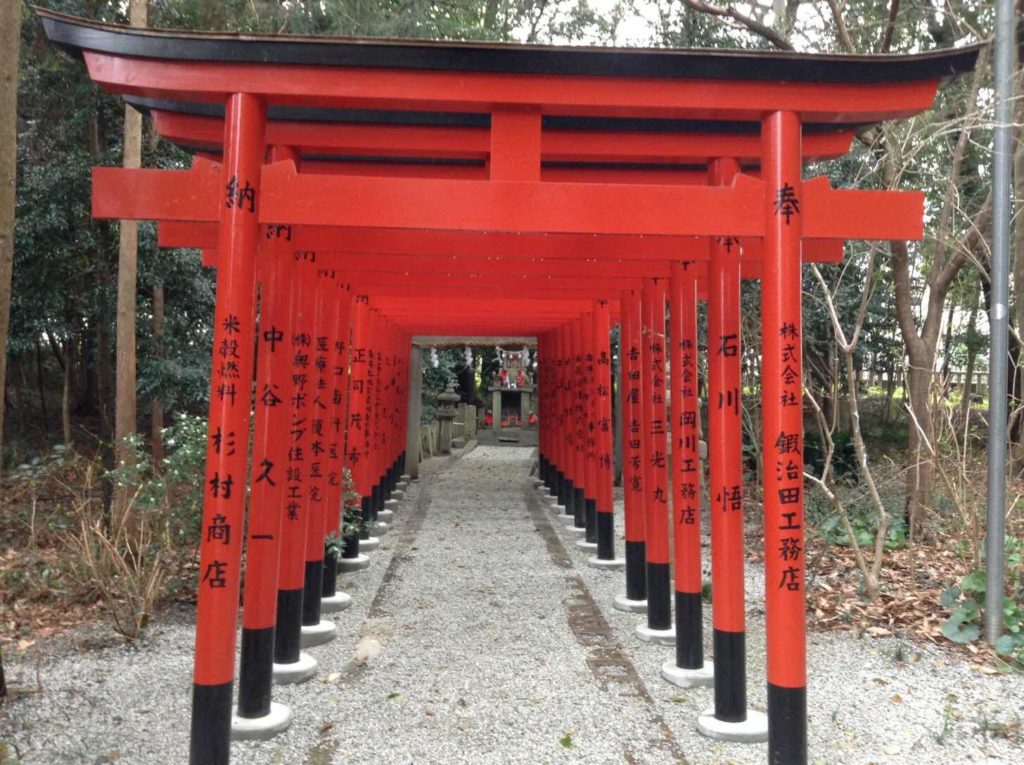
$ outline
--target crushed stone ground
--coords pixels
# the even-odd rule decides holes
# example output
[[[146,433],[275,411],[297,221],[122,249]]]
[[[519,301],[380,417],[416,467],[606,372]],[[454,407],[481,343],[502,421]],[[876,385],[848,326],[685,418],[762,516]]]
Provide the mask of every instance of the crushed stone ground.
[[[408,491],[369,569],[342,577],[340,588],[354,596],[354,607],[335,616],[339,639],[310,651],[321,664],[317,678],[303,685],[275,688],[275,700],[291,706],[296,720],[286,733],[270,741],[233,743],[234,763],[652,763],[765,763],[766,746],[723,744],[706,740],[695,731],[695,716],[712,705],[711,689],[680,690],[662,681],[658,670],[674,649],[640,643],[632,634],[640,617],[613,610],[612,599],[623,591],[622,573],[593,570],[529,479],[533,449],[479,446],[463,456],[430,459]],[[810,633],[810,760],[819,764],[1024,762],[1024,675],[982,676],[955,654],[887,638],[859,639],[854,633]],[[178,612],[160,619],[143,640],[127,646],[65,640],[58,650],[9,661],[7,674],[19,698],[0,709],[0,763],[174,763],[186,761],[193,631],[189,614]],[[749,705],[765,709],[762,581],[756,566],[747,565]],[[362,665],[354,661],[356,646],[376,648],[381,652]],[[621,550],[621,500],[616,510]],[[710,607],[704,633],[710,639]]]

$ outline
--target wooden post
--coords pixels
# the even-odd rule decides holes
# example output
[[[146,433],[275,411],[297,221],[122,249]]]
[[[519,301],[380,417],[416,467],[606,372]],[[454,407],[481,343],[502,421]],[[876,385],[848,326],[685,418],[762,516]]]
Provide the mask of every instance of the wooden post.
[[[762,174],[765,184],[764,275],[762,285],[762,439],[764,498],[764,519],[769,745],[769,761],[774,765],[803,765],[807,760],[806,693],[806,633],[804,517],[802,369],[801,258],[802,225],[801,126],[799,117],[793,112],[773,112],[762,123]]]
[[[191,765],[221,765],[229,760],[232,692],[240,582],[255,332],[255,263],[259,233],[258,214],[261,169],[264,147],[265,104],[249,94],[235,94],[228,99],[225,124],[223,177],[212,370],[197,607],[196,646],[190,754]]]

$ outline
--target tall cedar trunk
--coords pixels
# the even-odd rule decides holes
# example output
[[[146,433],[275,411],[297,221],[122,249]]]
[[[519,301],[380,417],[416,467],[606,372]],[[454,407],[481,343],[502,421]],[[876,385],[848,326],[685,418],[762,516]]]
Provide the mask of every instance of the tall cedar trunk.
[[[163,355],[164,325],[165,321],[164,288],[162,283],[158,281],[153,287],[152,305],[153,315],[152,323],[154,354],[156,360],[161,360]],[[164,447],[162,433],[164,426],[164,411],[161,399],[157,394],[151,402],[151,438],[152,456],[154,465],[159,466],[164,458]]]
[[[138,227],[136,221],[124,221],[120,223],[117,300],[116,350],[115,435],[115,461],[118,466],[134,464],[135,455],[127,440],[137,432],[136,373],[136,326]],[[125,106],[123,167],[138,168],[141,164],[142,114],[131,107]],[[115,491],[112,518],[116,527],[120,525],[123,514],[127,512],[131,488],[120,483]],[[147,0],[130,0],[130,24],[141,28],[146,25],[148,5]]]
[[[0,474],[3,470],[4,420],[6,409],[6,391],[7,351],[14,248],[13,244],[15,199],[17,70],[19,57],[21,2],[16,0],[0,4]],[[1,647],[0,649],[0,703],[8,695]]]
[[[16,180],[16,148],[17,80],[21,25],[21,2],[11,0],[0,3],[0,472],[3,468],[4,424],[8,337],[13,263]],[[3,691],[2,668],[0,663],[0,696]]]
[[[61,407],[62,419],[62,433],[64,446],[70,448],[72,441],[71,414],[71,395],[73,375],[72,348],[72,342],[70,338],[65,342],[64,352],[62,399]]]

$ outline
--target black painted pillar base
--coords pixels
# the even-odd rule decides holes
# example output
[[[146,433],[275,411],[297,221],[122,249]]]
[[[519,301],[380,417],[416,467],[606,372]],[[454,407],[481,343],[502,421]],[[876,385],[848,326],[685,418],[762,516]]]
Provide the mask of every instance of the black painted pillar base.
[[[323,561],[322,584],[322,596],[325,598],[334,596],[337,591],[337,551],[325,552]]]
[[[565,514],[568,515],[575,516],[575,506],[576,494],[574,485],[572,479],[567,479],[565,482],[565,501],[561,503],[565,506]]]
[[[585,498],[585,509],[584,520],[586,532],[585,533],[585,542],[597,544],[597,518],[596,499]]]
[[[359,557],[359,544],[360,536],[355,534],[344,537],[344,548],[342,552],[342,557],[345,559],[353,559]]]
[[[585,528],[586,501],[583,487],[574,487],[574,504],[573,508],[574,524],[577,528]]]
[[[228,765],[230,754],[230,743],[232,712],[232,682],[218,685],[193,685],[192,714],[189,765]]]
[[[275,663],[285,664],[299,661],[302,617],[303,589],[294,589],[292,590],[279,590],[277,598],[277,616],[273,652]]]
[[[645,601],[647,597],[646,562],[646,543],[642,541],[634,541],[626,540],[625,545],[625,553],[626,567],[625,571],[626,587],[626,597],[632,601]]]
[[[671,583],[670,566],[666,563],[656,563],[648,561],[646,565],[647,577],[647,627],[652,630],[669,630],[672,626],[671,595]]]
[[[768,683],[769,765],[807,765],[807,717],[806,688],[787,688]]]
[[[675,595],[676,623],[676,666],[687,669],[703,669],[704,663],[702,613],[703,609],[701,593],[686,593],[676,590]]]
[[[723,722],[743,722],[747,717],[745,650],[745,632],[732,632],[715,629],[713,633],[713,645],[715,665],[714,683],[715,717]]]
[[[319,624],[321,620],[321,608],[323,577],[323,560],[305,561],[305,573],[302,612],[302,626],[314,626]]]
[[[375,521],[375,517],[372,499],[370,496],[363,496],[361,499],[361,511],[364,523],[370,523]]]
[[[241,638],[238,703],[237,716],[245,718],[260,718],[270,713],[271,699],[271,691],[273,679],[274,641],[274,626],[260,629],[243,628]]]
[[[595,518],[596,530],[597,558],[601,560],[615,560],[614,532],[614,517],[612,512],[595,512]]]

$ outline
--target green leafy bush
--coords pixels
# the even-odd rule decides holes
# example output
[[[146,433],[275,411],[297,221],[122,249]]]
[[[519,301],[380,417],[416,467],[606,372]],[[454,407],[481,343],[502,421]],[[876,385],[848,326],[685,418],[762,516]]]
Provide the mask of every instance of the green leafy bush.
[[[986,590],[985,571],[978,570],[965,575],[958,586],[949,587],[940,596],[940,604],[952,612],[941,628],[943,633],[950,641],[961,644],[973,642],[979,638],[981,633],[982,609]],[[1019,590],[1012,596],[1003,596],[1003,616],[1006,633],[997,640],[995,647],[997,653],[1020,668],[1024,668],[1024,601]],[[1011,537],[1007,539],[1007,555],[1008,569],[1013,573],[1019,572],[1024,559],[1024,540]]]

